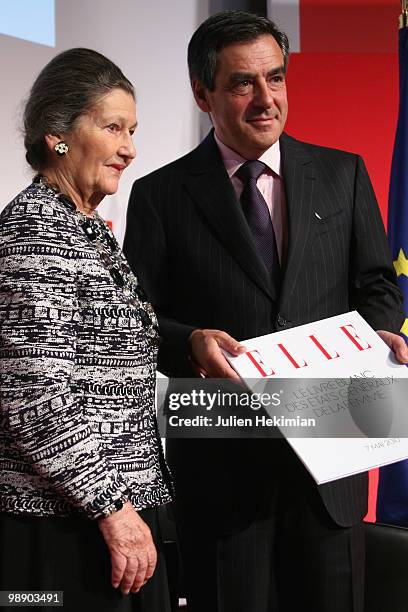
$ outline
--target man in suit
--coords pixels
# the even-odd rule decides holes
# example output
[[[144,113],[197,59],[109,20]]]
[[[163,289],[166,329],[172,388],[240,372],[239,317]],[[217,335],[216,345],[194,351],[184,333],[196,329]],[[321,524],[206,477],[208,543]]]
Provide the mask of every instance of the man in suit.
[[[127,257],[158,311],[162,340],[158,366],[169,376],[190,377],[197,371],[208,377],[237,378],[220,349],[236,354],[243,350],[239,341],[357,309],[404,362],[408,360],[405,344],[396,334],[403,320],[401,301],[377,204],[363,161],[356,155],[303,143],[283,133],[287,112],[285,77],[288,57],[288,38],[268,19],[239,11],[226,11],[209,18],[197,30],[189,43],[188,60],[193,94],[200,109],[210,115],[214,129],[193,152],[134,183],[130,199],[125,246]],[[362,522],[367,506],[367,478],[365,474],[317,487],[283,440],[232,440],[168,440],[168,458],[175,474],[178,527],[186,577],[189,612],[252,612],[283,611],[334,612],[363,611],[364,548]]]

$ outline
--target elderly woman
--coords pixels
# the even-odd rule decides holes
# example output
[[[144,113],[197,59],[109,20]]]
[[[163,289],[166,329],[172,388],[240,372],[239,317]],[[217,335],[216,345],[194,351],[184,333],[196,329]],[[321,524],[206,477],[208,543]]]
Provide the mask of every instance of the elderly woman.
[[[154,408],[155,374],[158,337],[156,317],[109,228],[95,211],[105,195],[116,193],[121,175],[136,156],[132,138],[137,122],[133,87],[117,66],[99,53],[85,49],[73,49],[57,55],[38,75],[27,102],[24,116],[26,159],[36,173],[33,183],[16,196],[0,215],[0,330],[1,334],[0,505],[0,590],[63,591],[64,609],[132,610],[165,612],[170,609],[161,553],[156,567],[157,507],[171,500],[171,487],[158,436]],[[30,603],[59,605],[61,595],[45,596],[35,592]]]

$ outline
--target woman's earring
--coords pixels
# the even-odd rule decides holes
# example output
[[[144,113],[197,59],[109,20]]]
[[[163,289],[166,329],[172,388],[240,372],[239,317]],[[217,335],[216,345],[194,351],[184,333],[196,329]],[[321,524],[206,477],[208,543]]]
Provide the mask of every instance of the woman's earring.
[[[55,145],[54,149],[59,156],[65,155],[69,150],[69,148],[65,141],[61,140]]]

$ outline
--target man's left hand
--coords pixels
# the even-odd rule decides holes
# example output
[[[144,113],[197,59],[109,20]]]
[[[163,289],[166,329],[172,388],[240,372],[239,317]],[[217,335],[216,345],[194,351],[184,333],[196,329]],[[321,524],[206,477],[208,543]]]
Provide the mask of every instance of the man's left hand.
[[[397,359],[400,363],[404,364],[408,363],[408,348],[406,344],[404,339],[400,336],[396,334],[387,331],[381,330],[377,330],[378,334],[381,338],[389,347],[394,353]]]

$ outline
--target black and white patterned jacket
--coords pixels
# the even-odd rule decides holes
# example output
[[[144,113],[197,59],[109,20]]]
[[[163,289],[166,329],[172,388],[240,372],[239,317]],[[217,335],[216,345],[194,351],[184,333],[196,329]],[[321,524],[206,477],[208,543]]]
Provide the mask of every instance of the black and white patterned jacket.
[[[146,332],[142,306],[129,298],[129,291],[115,283],[99,252],[85,234],[78,214],[44,185],[33,183],[16,197],[3,211],[0,219],[0,510],[18,514],[98,517],[127,490],[136,510],[160,505],[171,500],[169,477],[163,458],[155,421],[154,398],[157,348]]]

